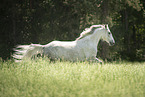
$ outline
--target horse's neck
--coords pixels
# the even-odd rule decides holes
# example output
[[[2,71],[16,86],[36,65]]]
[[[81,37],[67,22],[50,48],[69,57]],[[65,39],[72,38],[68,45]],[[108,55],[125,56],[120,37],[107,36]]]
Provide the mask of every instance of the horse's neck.
[[[80,40],[78,40],[81,44],[85,44],[86,46],[90,46],[91,45],[95,47],[93,48],[97,48],[100,38],[101,40],[101,35],[102,35],[100,31],[97,32],[84,38]]]
[[[95,47],[97,47],[102,35],[101,31],[99,31],[89,36],[90,39],[88,40],[92,42]]]

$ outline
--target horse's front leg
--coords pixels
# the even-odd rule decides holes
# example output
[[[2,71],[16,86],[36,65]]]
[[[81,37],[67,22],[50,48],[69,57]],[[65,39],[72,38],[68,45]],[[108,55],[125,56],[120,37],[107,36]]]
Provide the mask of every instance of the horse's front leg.
[[[103,63],[103,61],[99,60],[101,59],[95,58],[96,61],[100,63]]]
[[[95,57],[92,57],[88,59],[90,62],[97,62],[102,64],[104,62],[99,59]]]

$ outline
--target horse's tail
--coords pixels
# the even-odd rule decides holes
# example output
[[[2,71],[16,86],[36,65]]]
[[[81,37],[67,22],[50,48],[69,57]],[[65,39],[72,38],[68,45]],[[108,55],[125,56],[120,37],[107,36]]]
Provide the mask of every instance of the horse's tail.
[[[44,53],[43,52],[43,46],[39,44],[32,44],[30,45],[19,45],[15,48],[14,49],[15,52],[12,56],[16,62],[18,62],[24,59],[30,59],[35,55]]]

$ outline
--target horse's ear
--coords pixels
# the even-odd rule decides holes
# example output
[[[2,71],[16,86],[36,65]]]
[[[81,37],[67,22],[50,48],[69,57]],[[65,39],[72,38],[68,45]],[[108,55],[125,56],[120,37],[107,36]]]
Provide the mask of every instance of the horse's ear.
[[[104,23],[102,26],[105,30],[106,26]]]

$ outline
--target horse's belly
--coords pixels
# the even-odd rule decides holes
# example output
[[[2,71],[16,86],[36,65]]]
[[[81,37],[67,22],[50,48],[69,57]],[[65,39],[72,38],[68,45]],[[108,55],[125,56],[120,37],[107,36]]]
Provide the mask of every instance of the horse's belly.
[[[59,58],[64,60],[73,61],[83,60],[85,57],[81,52],[71,49],[65,49],[57,52],[56,51],[55,58]]]
[[[59,59],[71,61],[79,61],[77,60],[81,61],[85,60],[85,56],[81,50],[76,49],[72,47],[73,48],[69,47],[70,48],[57,46],[55,47],[51,47],[45,48],[45,55],[46,55],[52,59]]]
[[[78,51],[72,51],[72,50],[68,52],[67,51],[65,55],[62,56],[64,56],[64,60],[75,61],[81,61],[85,60],[86,57],[85,56],[80,50],[80,52]]]

